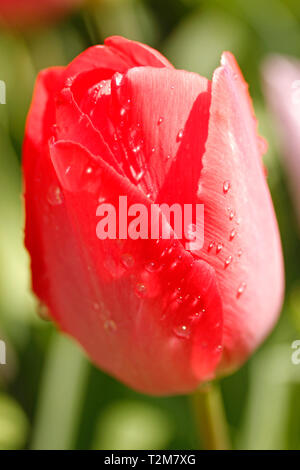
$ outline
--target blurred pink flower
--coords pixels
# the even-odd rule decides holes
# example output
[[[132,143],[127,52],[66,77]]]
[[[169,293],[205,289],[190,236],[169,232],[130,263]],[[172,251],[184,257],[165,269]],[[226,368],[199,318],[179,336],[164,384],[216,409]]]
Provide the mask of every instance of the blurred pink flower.
[[[277,55],[273,55],[266,60],[263,66],[264,90],[269,105],[272,112],[282,149],[282,153],[284,157],[283,163],[286,169],[289,180],[292,195],[300,223],[300,187],[299,183],[300,179],[300,61],[293,58]]]
[[[83,3],[84,0],[0,0],[0,23],[5,26],[20,29],[27,28],[59,18],[75,7]]]

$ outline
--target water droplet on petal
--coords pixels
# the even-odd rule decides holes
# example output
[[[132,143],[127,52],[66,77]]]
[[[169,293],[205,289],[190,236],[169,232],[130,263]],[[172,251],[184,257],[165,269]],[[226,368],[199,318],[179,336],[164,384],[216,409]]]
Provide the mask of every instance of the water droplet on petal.
[[[149,272],[154,272],[158,270],[159,268],[159,264],[153,261],[151,262],[149,262],[145,267],[145,269]]]
[[[138,282],[136,285],[135,290],[136,288],[136,292],[138,296],[142,296],[146,294],[147,290],[147,289],[144,283]]]
[[[198,311],[194,313],[193,316],[197,317],[195,318],[200,318],[202,316],[202,312],[200,311]]]
[[[179,325],[174,328],[174,333],[180,338],[181,338],[185,339],[189,337],[191,332],[189,327],[186,325]]]
[[[229,210],[229,220],[233,220],[235,214],[233,210],[229,209],[228,212]]]
[[[210,242],[208,246],[208,251],[212,251],[211,250],[214,246],[215,243],[214,242]]]
[[[239,257],[243,256],[242,255],[242,250],[240,250],[242,249],[238,250],[237,255]]]
[[[244,292],[246,288],[246,284],[244,281],[239,287],[237,291],[237,297],[240,297]]]
[[[93,173],[92,172],[92,168],[90,167],[89,167],[86,169],[86,173],[89,174]]]
[[[184,132],[182,128],[181,131],[180,129],[177,135],[177,141],[178,141],[182,140]]]
[[[107,331],[113,332],[116,331],[116,324],[112,319],[108,319],[104,321],[104,329]]]
[[[134,178],[136,182],[138,182],[143,178],[144,174],[144,170],[136,171],[132,165],[130,165],[130,171],[133,178]]]
[[[138,145],[137,146],[132,149],[132,150],[134,153],[138,153],[141,149],[141,147],[142,146]]]
[[[230,188],[230,183],[229,181],[225,181],[223,184],[223,191],[225,195],[229,190]]]
[[[236,231],[234,228],[230,233],[229,239],[231,240],[229,241],[232,241],[236,235]]]
[[[222,249],[223,248],[223,244],[222,243],[218,243],[216,247],[216,253],[218,254]]]
[[[226,260],[225,259],[224,267],[225,269],[231,264],[232,260],[232,256],[230,256],[232,255],[228,256]]]
[[[123,75],[121,73],[117,72],[115,75],[115,81],[117,86],[120,86],[123,78]]]
[[[65,83],[67,87],[71,87],[73,83],[73,79],[74,79],[73,77],[69,78],[71,77],[67,78]]]
[[[174,261],[171,265],[170,268],[171,270],[175,269],[178,265],[178,261]]]
[[[164,120],[163,117],[160,117],[158,120],[158,125],[162,124],[163,120]]]
[[[62,204],[63,200],[63,195],[60,188],[57,186],[50,186],[48,192],[47,198],[50,205],[54,205],[53,206]]]
[[[134,259],[132,255],[128,253],[124,253],[123,255],[122,253],[121,259],[123,264],[126,268],[130,268],[134,266]]]

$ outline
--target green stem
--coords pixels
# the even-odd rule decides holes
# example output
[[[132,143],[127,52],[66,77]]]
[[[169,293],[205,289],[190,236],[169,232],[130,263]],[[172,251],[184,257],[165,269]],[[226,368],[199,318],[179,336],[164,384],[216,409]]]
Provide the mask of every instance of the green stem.
[[[228,429],[222,397],[221,391],[216,383],[210,383],[203,386],[192,395],[192,403],[198,432],[202,443],[202,447],[207,450],[226,450],[230,449]]]
[[[76,344],[66,337],[59,334],[54,334],[43,373],[37,408],[37,412],[34,429],[31,448],[37,450],[66,450],[73,449],[75,444],[88,376],[88,362],[85,357]]]

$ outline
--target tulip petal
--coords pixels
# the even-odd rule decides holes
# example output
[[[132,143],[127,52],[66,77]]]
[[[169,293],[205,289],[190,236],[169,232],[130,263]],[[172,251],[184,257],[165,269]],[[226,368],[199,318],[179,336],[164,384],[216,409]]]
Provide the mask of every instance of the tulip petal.
[[[85,149],[70,142],[60,142],[50,145],[51,155],[58,178],[58,185],[63,196],[62,204],[53,206],[47,219],[40,214],[40,231],[47,249],[47,276],[50,281],[49,291],[43,294],[53,316],[63,330],[77,338],[98,365],[135,388],[147,393],[156,394],[184,393],[193,389],[203,380],[213,377],[215,368],[221,356],[222,332],[222,308],[214,271],[208,264],[202,261],[195,261],[177,239],[163,240],[99,240],[96,235],[98,197],[117,206],[119,195],[128,195],[128,205],[139,202],[150,208],[150,202],[138,189],[99,158],[94,157]],[[47,177],[41,168],[41,178]]]
[[[80,110],[74,99],[71,89],[66,87],[59,94],[56,103],[56,121],[58,123],[56,130],[56,136],[57,140],[70,140],[78,143],[86,148],[95,155],[99,155],[117,171],[122,174],[124,173],[114,154],[104,140],[100,130],[95,128],[89,117]]]
[[[260,147],[252,106],[245,83],[234,58],[227,52],[222,59],[222,66],[215,71],[212,84],[212,99],[210,113],[208,136],[205,153],[202,159],[202,168],[194,196],[194,202],[203,203],[205,208],[204,226],[205,230],[205,243],[203,249],[194,255],[208,262],[216,271],[223,305],[224,325],[224,352],[220,369],[222,372],[229,371],[241,363],[263,339],[274,324],[281,308],[283,292],[283,268],[278,229],[261,161]],[[172,186],[178,188],[177,199],[183,198],[186,187],[190,184],[190,180],[185,178],[185,173],[180,170],[186,158],[182,155],[176,162],[174,170],[176,181],[171,176],[166,181],[160,197],[164,198],[172,191]],[[198,115],[195,108],[194,119],[194,126],[201,120],[201,110]],[[198,148],[194,146],[191,150],[196,161],[198,157]],[[196,131],[191,125],[191,134]],[[191,138],[187,131],[187,141]]]
[[[39,288],[40,283],[44,278],[45,269],[44,260],[44,252],[39,233],[38,221],[39,213],[36,209],[40,196],[38,191],[42,186],[39,171],[40,160],[48,153],[48,140],[54,133],[53,126],[55,122],[55,105],[53,97],[61,85],[63,67],[53,67],[39,73],[35,87],[32,103],[27,119],[23,149],[23,170],[25,182],[25,207],[27,215],[25,225],[25,244],[30,254],[31,252],[32,280],[33,288],[41,299]],[[48,188],[53,170],[50,165]],[[32,191],[31,184],[35,184],[35,191]]]
[[[156,50],[146,45],[136,41],[129,40],[123,37],[119,36],[113,36],[105,39],[105,45],[109,47],[115,51],[119,55],[126,58],[126,60],[131,62],[131,67],[144,66],[173,68],[172,64],[161,54]]]
[[[164,67],[173,68],[169,61],[157,51],[141,43],[116,36],[105,39],[105,46],[99,45],[90,47],[78,56],[66,67],[65,74],[65,79],[73,80],[77,75],[82,74],[88,76],[88,72],[93,72],[97,71],[98,75],[98,81],[111,77],[115,72],[124,73],[130,68],[139,66]]]
[[[129,70],[123,77],[121,83],[117,82],[115,75],[111,81],[109,90],[105,92],[103,83],[102,94],[98,88],[96,97],[93,88],[86,93],[86,98],[81,100],[81,110],[88,115],[94,126],[102,132],[105,140],[118,160],[122,162],[124,171],[127,177],[154,200],[156,200],[165,181],[166,176],[172,169],[172,164],[179,158],[181,162],[180,154],[185,156],[181,169],[190,183],[184,187],[188,193],[197,181],[201,170],[205,142],[207,138],[210,97],[210,82],[206,79],[190,72],[172,70],[165,68],[160,69],[151,67],[137,67]],[[197,148],[197,159],[189,150],[189,146]],[[194,118],[194,108],[201,116],[197,123]],[[175,195],[178,190],[174,181],[172,191]],[[189,202],[189,194],[186,194],[185,203]],[[186,126],[188,130],[188,140],[185,136]],[[160,199],[163,203],[168,201]]]
[[[283,263],[279,232],[261,158],[261,143],[257,133],[257,125],[247,87],[240,70],[232,54],[226,52],[222,58],[222,65],[214,74],[212,89],[212,103],[210,113],[209,135],[203,160],[203,169],[198,196],[206,206],[206,225],[207,243],[220,240],[224,245],[221,256],[212,253],[201,258],[207,259],[216,270],[221,292],[224,312],[224,347],[223,370],[241,363],[263,340],[275,323],[282,305],[284,284]]]

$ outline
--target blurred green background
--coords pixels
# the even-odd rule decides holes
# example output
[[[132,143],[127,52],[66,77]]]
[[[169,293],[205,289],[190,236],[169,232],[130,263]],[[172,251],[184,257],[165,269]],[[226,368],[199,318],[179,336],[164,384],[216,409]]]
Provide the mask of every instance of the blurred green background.
[[[35,77],[39,69],[53,65],[64,65],[89,45],[103,42],[106,36],[118,34],[147,43],[163,52],[176,67],[194,71],[210,78],[223,50],[229,50],[234,53],[249,84],[262,135],[269,140],[269,150],[265,158],[270,186],[280,226],[286,266],[286,297],[281,319],[272,334],[256,354],[235,374],[221,382],[233,444],[235,449],[300,449],[300,367],[291,363],[292,342],[300,338],[300,243],[295,215],[287,188],[286,178],[280,164],[277,136],[262,96],[260,66],[267,53],[276,52],[300,57],[300,0],[206,0],[102,0],[93,2],[57,23],[22,33],[0,30],[0,79],[5,81],[7,86],[6,104],[0,104],[0,338],[7,344],[7,365],[0,365],[0,449],[32,448],[37,449],[194,449],[199,445],[189,401],[186,397],[152,398],[134,392],[93,367],[73,342],[57,333],[53,325],[40,319],[37,314],[37,304],[30,292],[29,259],[23,247],[20,159],[25,117],[29,106]]]

